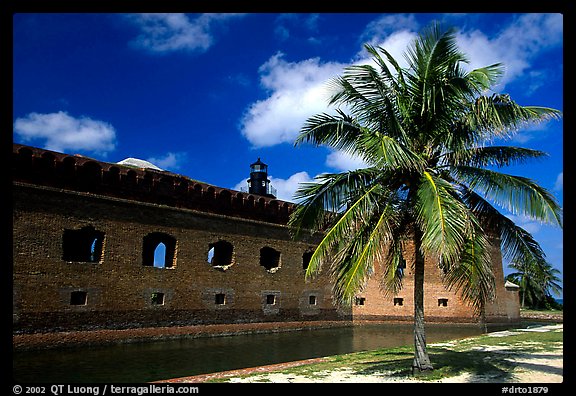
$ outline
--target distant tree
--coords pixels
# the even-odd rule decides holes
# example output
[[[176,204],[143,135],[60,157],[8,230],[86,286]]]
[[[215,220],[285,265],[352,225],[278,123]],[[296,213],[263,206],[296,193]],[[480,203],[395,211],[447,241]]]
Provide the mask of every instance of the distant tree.
[[[446,284],[456,290],[482,315],[486,302],[494,296],[494,279],[488,245],[491,232],[501,238],[504,256],[515,261],[544,254],[531,235],[500,212],[492,203],[543,222],[561,225],[561,210],[552,194],[528,178],[502,173],[493,169],[545,156],[543,152],[525,148],[488,145],[496,139],[511,136],[522,126],[560,116],[560,112],[549,108],[519,105],[506,94],[487,94],[502,74],[502,65],[496,64],[473,70],[462,68],[468,58],[457,48],[455,30],[433,25],[420,34],[404,54],[409,66],[403,69],[385,48],[365,45],[374,63],[348,67],[342,76],[334,80],[330,105],[343,105],[346,110],[337,109],[336,115],[318,114],[307,119],[296,141],[296,145],[307,143],[343,151],[361,158],[369,165],[365,168],[336,174],[321,174],[314,182],[302,184],[296,194],[301,203],[292,214],[289,225],[297,238],[303,231],[322,231],[325,235],[310,259],[306,277],[314,276],[324,264],[332,278],[334,295],[342,303],[350,304],[372,273],[376,261],[383,264],[382,284],[391,293],[396,293],[402,286],[403,245],[409,240],[415,247],[414,273],[414,350],[413,371],[433,370],[427,351],[424,324],[424,257],[434,258],[442,270]]]
[[[561,279],[557,276],[561,273],[549,263],[543,260],[528,260],[524,261],[516,261],[509,264],[509,267],[517,271],[507,275],[506,279],[519,285],[520,289],[521,303],[521,307],[538,308],[549,307],[554,304],[550,302],[553,298],[552,294],[559,296],[562,290],[560,285]]]

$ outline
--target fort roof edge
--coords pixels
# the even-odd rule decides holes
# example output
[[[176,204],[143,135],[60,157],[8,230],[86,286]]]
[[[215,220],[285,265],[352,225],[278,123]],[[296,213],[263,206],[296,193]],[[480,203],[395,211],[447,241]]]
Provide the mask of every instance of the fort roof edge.
[[[295,204],[270,197],[228,189],[195,180],[187,176],[166,171],[107,162],[76,154],[68,154],[21,144],[13,143],[12,164],[12,176],[14,181],[18,181],[70,190],[110,196],[195,210],[280,224],[287,224],[290,214],[295,208]]]

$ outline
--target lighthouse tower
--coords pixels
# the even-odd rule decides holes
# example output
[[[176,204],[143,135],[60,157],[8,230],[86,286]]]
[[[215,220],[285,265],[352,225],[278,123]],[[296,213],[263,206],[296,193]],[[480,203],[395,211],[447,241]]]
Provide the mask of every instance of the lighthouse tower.
[[[275,198],[275,190],[270,184],[270,180],[268,179],[268,175],[267,168],[269,167],[258,158],[258,160],[250,165],[250,179],[248,179],[249,193],[261,195],[273,198]]]

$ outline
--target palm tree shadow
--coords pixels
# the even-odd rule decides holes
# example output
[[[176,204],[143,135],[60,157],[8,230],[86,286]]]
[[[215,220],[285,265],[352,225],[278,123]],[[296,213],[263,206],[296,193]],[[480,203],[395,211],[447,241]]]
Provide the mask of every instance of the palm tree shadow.
[[[434,376],[449,377],[459,375],[463,373],[470,373],[472,377],[482,377],[488,380],[495,379],[499,382],[507,382],[513,378],[512,369],[516,364],[506,359],[509,353],[513,354],[514,350],[506,350],[507,354],[476,350],[468,351],[456,351],[443,348],[429,348],[429,353],[434,369],[431,373],[417,374],[418,378],[424,379]],[[378,361],[360,363],[361,368],[356,372],[363,375],[383,375],[396,378],[412,376],[412,369],[413,353],[384,352],[380,355],[384,358]]]

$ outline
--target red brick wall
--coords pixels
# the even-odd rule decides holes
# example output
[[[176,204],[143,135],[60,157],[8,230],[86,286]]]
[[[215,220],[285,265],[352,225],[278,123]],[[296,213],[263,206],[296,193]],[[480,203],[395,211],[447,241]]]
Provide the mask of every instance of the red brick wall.
[[[407,262],[404,277],[402,290],[396,295],[388,294],[381,289],[380,285],[379,276],[382,272],[379,265],[375,265],[374,275],[368,281],[364,290],[358,295],[365,299],[363,305],[354,304],[353,309],[353,316],[355,320],[390,320],[413,321],[414,313],[414,299],[413,295],[414,277],[411,264],[414,260],[414,247],[411,243],[407,243],[404,250],[404,256]],[[477,322],[481,319],[474,313],[473,307],[463,300],[457,292],[449,290],[443,285],[441,270],[438,266],[436,261],[426,258],[425,264],[424,311],[426,320],[432,322]],[[495,299],[486,305],[486,322],[507,322],[519,320],[519,306],[517,302],[517,292],[505,290],[501,254],[497,240],[493,240],[491,250],[492,261],[495,279]],[[395,304],[394,298],[402,298],[403,305]],[[445,305],[439,302],[440,299],[447,300]]]
[[[125,200],[17,183],[14,188],[13,237],[14,328],[21,331],[105,327],[119,328],[135,326],[299,320],[331,320],[348,318],[345,311],[338,311],[332,303],[330,286],[324,277],[305,282],[302,261],[303,252],[314,247],[314,241],[293,242],[284,226]],[[63,261],[62,238],[65,229],[79,229],[88,225],[105,233],[102,258],[99,263]],[[162,232],[177,239],[174,268],[145,267],[142,263],[143,238],[151,232]],[[225,271],[213,268],[207,260],[209,245],[222,239],[234,245],[234,264]],[[260,249],[268,245],[281,253],[280,268],[272,274],[259,264]],[[76,290],[87,292],[87,304],[79,306],[70,305],[70,293]],[[151,293],[164,293],[165,305],[152,305]],[[226,295],[225,305],[217,305],[214,298],[218,292]],[[266,294],[276,295],[274,306],[266,304]],[[315,305],[309,305],[309,295],[318,297]]]
[[[413,247],[407,243],[405,253],[406,265],[403,290],[396,296],[384,296],[379,289],[377,264],[375,274],[359,297],[365,298],[365,304],[339,309],[332,299],[331,286],[325,274],[308,281],[304,279],[302,256],[319,242],[318,237],[298,242],[291,239],[286,223],[294,204],[268,198],[244,194],[194,181],[181,175],[130,168],[21,145],[13,145],[13,322],[15,331],[30,331],[106,327],[123,328],[137,326],[306,320],[350,320],[352,313],[355,319],[386,319],[413,320],[413,278],[410,264],[413,260]],[[471,309],[456,294],[445,289],[435,262],[426,259],[425,284],[425,314],[428,321],[476,321]],[[102,254],[98,263],[65,261],[63,255],[64,230],[78,230],[88,226],[104,234]],[[492,254],[497,286],[495,301],[486,308],[486,316],[489,321],[510,321],[519,318],[517,292],[504,290],[500,249],[495,242]],[[173,268],[156,268],[143,265],[144,238],[152,233],[163,233],[175,241]],[[214,268],[207,260],[209,247],[221,239],[233,244],[233,265],[225,270]],[[260,249],[266,246],[281,252],[280,267],[274,274],[260,265]],[[76,291],[86,292],[86,305],[70,305],[70,295]],[[163,293],[164,305],[152,304],[152,293]],[[215,294],[225,294],[225,304],[216,304]],[[267,304],[267,295],[274,295],[275,304]],[[394,297],[403,299],[403,305],[394,305]],[[446,307],[438,303],[438,299],[447,299]],[[316,304],[310,304],[310,296],[316,296]]]

